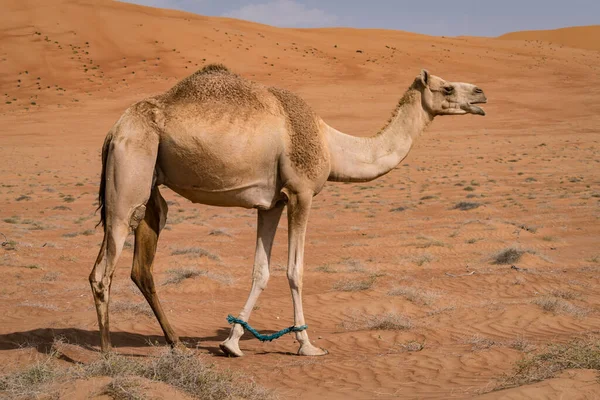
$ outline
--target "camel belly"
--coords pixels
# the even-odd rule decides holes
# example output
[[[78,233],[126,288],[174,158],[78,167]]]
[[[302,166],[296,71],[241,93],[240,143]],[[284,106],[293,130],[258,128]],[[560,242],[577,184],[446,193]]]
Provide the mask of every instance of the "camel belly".
[[[157,160],[158,184],[164,184],[182,196],[196,203],[220,206],[269,209],[281,199],[279,177],[279,159],[281,150],[275,137],[258,132],[235,130],[229,129],[223,130],[199,129],[192,133],[179,133],[175,135],[165,135],[161,138]]]
[[[245,208],[270,209],[278,202],[284,199],[279,191],[273,187],[269,187],[263,183],[257,183],[235,188],[226,188],[216,191],[210,190],[197,186],[176,186],[167,181],[163,183],[172,190],[194,203],[226,207],[241,207]]]

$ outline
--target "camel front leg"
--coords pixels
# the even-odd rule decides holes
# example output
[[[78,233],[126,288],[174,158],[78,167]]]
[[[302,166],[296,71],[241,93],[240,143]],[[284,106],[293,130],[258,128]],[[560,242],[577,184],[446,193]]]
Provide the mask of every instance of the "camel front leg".
[[[257,238],[251,290],[246,303],[238,318],[244,321],[248,321],[258,298],[267,285],[270,274],[270,264],[271,250],[279,221],[284,207],[283,203],[276,205],[272,210],[259,210],[257,220]],[[245,331],[242,326],[238,324],[234,324],[227,339],[220,344],[220,348],[225,354],[236,357],[243,356],[243,352],[239,349],[239,340]]]
[[[309,213],[312,202],[313,193],[309,192],[298,194],[288,194],[288,265],[287,274],[292,296],[294,309],[294,326],[300,326],[305,324],[302,302],[303,261],[305,237]],[[317,347],[311,344],[306,330],[295,333],[296,337],[300,344],[298,355],[311,356],[316,356],[328,354],[326,350]]]

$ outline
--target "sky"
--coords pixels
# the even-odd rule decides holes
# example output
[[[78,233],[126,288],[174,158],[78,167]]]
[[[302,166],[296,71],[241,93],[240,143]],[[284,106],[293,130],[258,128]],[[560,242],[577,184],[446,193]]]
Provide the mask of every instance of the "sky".
[[[126,2],[155,7],[181,10],[209,16],[224,16],[248,20],[281,27],[297,27],[301,28],[322,27],[333,27],[378,28],[400,30],[440,36],[470,35],[475,36],[496,36],[509,32],[521,30],[551,29],[579,25],[600,25],[600,0],[418,0],[223,0],[121,0]]]

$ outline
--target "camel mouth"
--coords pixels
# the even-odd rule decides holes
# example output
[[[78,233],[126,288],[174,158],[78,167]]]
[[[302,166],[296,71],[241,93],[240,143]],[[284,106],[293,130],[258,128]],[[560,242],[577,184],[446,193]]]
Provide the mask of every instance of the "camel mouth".
[[[479,100],[481,101],[476,101],[470,102],[465,105],[461,108],[465,111],[472,114],[484,116],[486,115],[485,111],[480,107],[475,104],[483,104],[487,103],[487,100]]]

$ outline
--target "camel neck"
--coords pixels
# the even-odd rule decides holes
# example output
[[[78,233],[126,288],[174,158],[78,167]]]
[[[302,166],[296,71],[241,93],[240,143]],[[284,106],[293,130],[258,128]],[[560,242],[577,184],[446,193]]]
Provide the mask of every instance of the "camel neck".
[[[331,170],[328,180],[358,182],[373,180],[387,173],[397,166],[407,155],[416,139],[432,120],[433,118],[422,106],[421,95],[420,91],[411,88],[404,95],[399,102],[387,125],[378,133],[371,137],[357,137],[346,134],[327,126],[327,134],[331,156]]]

